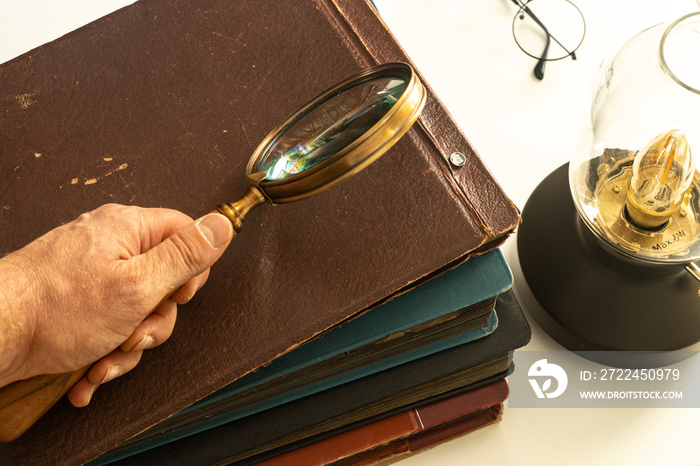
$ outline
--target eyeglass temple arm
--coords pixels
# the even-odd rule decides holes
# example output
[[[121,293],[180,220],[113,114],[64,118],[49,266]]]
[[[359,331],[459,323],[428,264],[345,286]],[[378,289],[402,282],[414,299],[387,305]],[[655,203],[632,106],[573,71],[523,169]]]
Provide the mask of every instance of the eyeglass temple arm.
[[[544,76],[544,70],[547,59],[549,47],[552,39],[565,51],[571,56],[573,60],[576,60],[575,52],[570,51],[553,36],[551,35],[546,27],[532,11],[527,6],[528,2],[524,3],[520,0],[511,0],[515,5],[521,8],[543,31],[546,37],[546,43],[542,54],[535,67],[534,72],[535,76],[540,80],[542,80]]]

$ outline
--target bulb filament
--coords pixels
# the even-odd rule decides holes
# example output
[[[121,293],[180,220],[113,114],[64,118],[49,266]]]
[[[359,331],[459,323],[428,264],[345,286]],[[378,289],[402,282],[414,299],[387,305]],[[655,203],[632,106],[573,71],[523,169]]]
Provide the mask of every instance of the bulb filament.
[[[635,157],[632,176],[628,182],[627,199],[624,211],[627,218],[633,225],[644,230],[657,231],[664,228],[672,216],[679,210],[693,179],[694,167],[689,144],[684,134],[677,129],[661,134],[654,138]]]

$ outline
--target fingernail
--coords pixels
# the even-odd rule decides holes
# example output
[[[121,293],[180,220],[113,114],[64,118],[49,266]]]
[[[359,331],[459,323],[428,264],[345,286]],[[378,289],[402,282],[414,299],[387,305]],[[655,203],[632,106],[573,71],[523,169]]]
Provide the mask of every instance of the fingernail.
[[[149,335],[145,335],[142,339],[129,350],[129,352],[137,351],[141,351],[149,348],[153,345],[154,341],[153,337]]]
[[[110,381],[120,376],[121,374],[121,367],[117,365],[111,365],[107,371],[105,376],[101,383],[105,383]]]
[[[186,297],[183,301],[183,302],[177,304],[185,304],[187,303],[194,297],[195,293],[194,291],[193,293]]]
[[[86,402],[85,402],[84,406],[86,406],[91,402],[93,394],[94,394],[99,385],[97,384],[93,385],[92,385],[88,393]]]
[[[198,221],[196,226],[214,248],[218,248],[228,241],[232,234],[232,226],[230,221],[222,215],[217,213],[213,213],[205,216]]]

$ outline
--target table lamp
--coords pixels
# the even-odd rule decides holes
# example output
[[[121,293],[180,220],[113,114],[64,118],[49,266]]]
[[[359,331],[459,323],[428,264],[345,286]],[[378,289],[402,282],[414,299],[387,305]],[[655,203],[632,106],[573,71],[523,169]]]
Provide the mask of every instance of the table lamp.
[[[700,174],[695,167],[700,157],[700,11],[648,29],[631,38],[619,51],[603,63],[595,79],[590,123],[570,162],[552,173],[539,184],[524,207],[517,242],[518,254],[524,277],[542,308],[532,314],[546,332],[568,349],[583,351],[672,351],[700,342],[700,269],[694,262],[700,258]]]

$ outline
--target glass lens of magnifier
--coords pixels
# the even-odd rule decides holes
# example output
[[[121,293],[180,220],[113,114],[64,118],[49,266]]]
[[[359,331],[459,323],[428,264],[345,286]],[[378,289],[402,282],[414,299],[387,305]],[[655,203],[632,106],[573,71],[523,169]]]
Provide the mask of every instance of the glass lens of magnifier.
[[[258,159],[253,171],[266,173],[266,181],[280,181],[314,167],[329,159],[347,147],[364,134],[388,113],[406,89],[407,83],[402,77],[378,77],[353,86],[323,100],[288,126]]]

